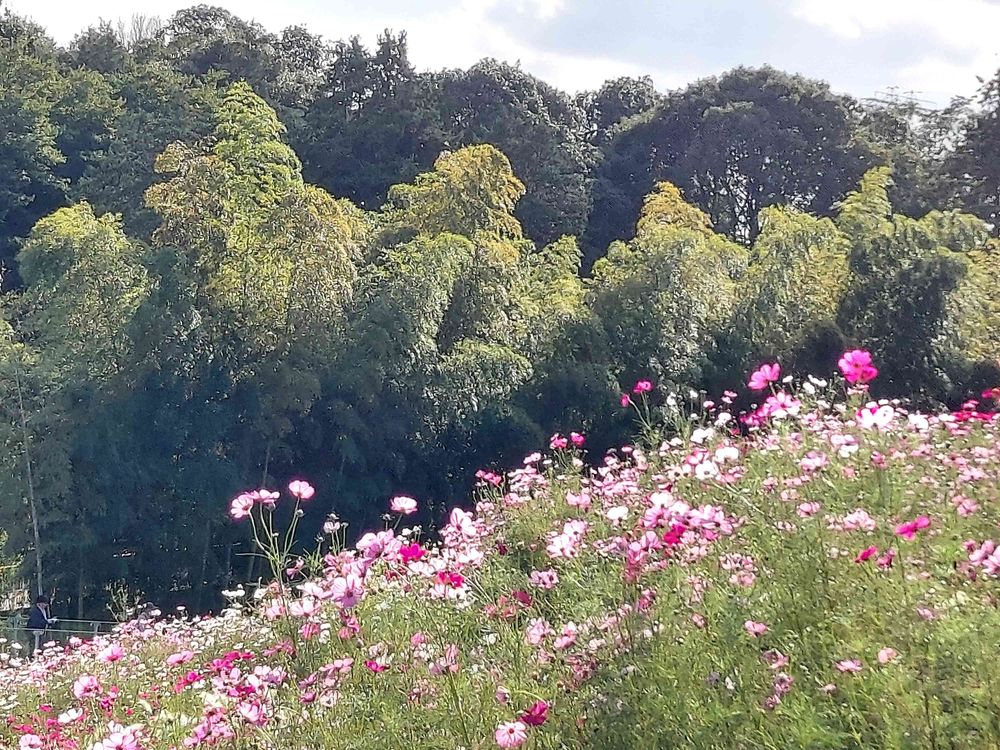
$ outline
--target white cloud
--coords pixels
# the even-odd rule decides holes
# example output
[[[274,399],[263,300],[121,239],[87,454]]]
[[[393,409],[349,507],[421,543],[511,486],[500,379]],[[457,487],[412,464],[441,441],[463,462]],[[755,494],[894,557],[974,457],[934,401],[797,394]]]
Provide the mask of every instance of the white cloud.
[[[825,29],[833,35],[849,40],[856,40],[882,32],[894,31],[913,35],[915,44],[924,46],[918,61],[889,72],[899,88],[920,92],[942,102],[955,93],[969,94],[977,87],[977,76],[988,76],[1000,66],[998,31],[1000,27],[1000,5],[983,0],[840,0],[796,0],[792,10],[793,16],[805,22]]]

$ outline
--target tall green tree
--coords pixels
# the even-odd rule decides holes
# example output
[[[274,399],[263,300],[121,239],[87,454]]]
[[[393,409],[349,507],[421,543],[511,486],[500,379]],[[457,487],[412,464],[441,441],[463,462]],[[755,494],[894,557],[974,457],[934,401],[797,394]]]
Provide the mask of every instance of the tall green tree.
[[[487,58],[465,71],[446,72],[440,76],[440,112],[447,145],[454,147],[489,143],[507,154],[517,175],[525,184],[526,192],[517,209],[517,216],[524,227],[526,235],[539,244],[547,244],[565,234],[580,235],[584,229],[589,209],[588,178],[598,152],[586,139],[587,124],[583,110],[567,96],[515,66]]]
[[[592,214],[587,236],[591,258],[599,255],[611,240],[625,238],[642,200],[657,180],[668,180],[682,189],[689,200],[706,212],[718,230],[744,245],[750,245],[760,232],[759,212],[769,205],[783,205],[825,215],[871,164],[871,156],[860,138],[855,105],[849,98],[833,94],[827,84],[767,68],[737,68],[719,77],[705,79],[669,96],[654,112],[648,113],[615,137],[595,178]]]
[[[1000,69],[994,76],[982,84],[976,99],[976,111],[963,125],[954,152],[946,162],[945,171],[954,181],[958,199],[962,208],[978,216],[990,225],[994,236],[1000,236],[1000,129]]]

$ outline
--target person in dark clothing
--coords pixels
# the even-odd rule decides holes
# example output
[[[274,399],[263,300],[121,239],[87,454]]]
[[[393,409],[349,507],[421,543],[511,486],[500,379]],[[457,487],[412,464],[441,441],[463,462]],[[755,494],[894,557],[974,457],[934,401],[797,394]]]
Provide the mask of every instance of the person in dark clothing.
[[[58,621],[57,618],[49,618],[49,600],[45,595],[40,595],[36,598],[34,607],[31,609],[26,627],[29,632],[34,636],[34,644],[35,650],[39,649],[42,635],[47,628]]]

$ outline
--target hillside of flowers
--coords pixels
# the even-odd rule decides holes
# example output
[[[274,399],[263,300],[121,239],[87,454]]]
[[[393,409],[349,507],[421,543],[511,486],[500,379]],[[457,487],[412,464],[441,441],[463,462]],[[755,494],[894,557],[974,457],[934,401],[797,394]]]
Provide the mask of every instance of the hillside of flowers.
[[[454,508],[436,534],[406,523],[424,500],[398,496],[386,501],[386,525],[346,547],[347,530],[335,516],[327,520],[316,552],[300,557],[295,528],[322,489],[298,479],[280,493],[261,489],[232,499],[229,521],[252,531],[274,574],[269,585],[227,592],[233,606],[214,618],[171,617],[123,624],[111,636],[47,648],[33,660],[12,647],[0,657],[1,746],[29,750],[126,750],[211,747],[242,749],[647,748],[1000,748],[1000,585],[1000,454],[994,389],[953,412],[920,414],[898,401],[870,402],[866,387],[879,373],[868,352],[850,351],[840,359],[840,372],[825,380],[784,378],[779,363],[764,364],[749,377],[745,393],[667,395],[645,380],[621,397],[623,408],[634,410],[642,437],[603,458],[588,456],[584,434],[554,435],[547,452],[526,456],[522,467],[503,476],[483,469],[473,509]],[[750,411],[733,408],[747,395],[756,403]]]

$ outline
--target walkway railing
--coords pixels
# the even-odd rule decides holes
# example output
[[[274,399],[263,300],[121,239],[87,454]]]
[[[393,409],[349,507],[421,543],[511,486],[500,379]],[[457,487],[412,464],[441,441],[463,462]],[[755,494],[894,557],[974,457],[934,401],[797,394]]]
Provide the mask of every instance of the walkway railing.
[[[48,643],[54,642],[64,646],[74,637],[84,640],[96,637],[101,634],[110,632],[118,623],[108,621],[65,619],[60,619],[44,631],[33,631],[26,628],[23,618],[17,618],[4,624],[0,630],[5,638],[12,643],[19,643],[31,652]]]

